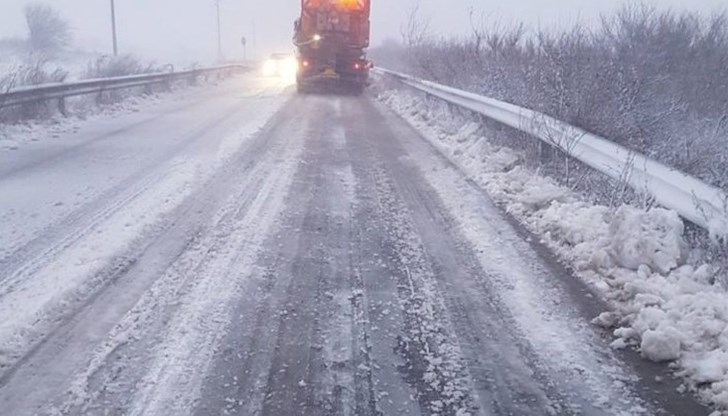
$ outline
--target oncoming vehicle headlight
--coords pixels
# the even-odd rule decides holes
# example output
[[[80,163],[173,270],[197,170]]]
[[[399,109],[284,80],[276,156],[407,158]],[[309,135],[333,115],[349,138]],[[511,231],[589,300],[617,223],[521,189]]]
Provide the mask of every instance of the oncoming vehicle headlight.
[[[270,59],[266,61],[265,62],[262,69],[264,75],[267,76],[271,76],[275,75],[278,71],[278,63],[274,60]]]

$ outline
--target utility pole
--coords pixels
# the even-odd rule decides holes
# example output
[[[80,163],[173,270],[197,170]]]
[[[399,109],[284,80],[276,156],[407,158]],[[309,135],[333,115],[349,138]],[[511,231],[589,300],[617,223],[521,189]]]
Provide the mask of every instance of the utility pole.
[[[216,0],[217,22],[217,31],[218,53],[218,61],[222,61],[223,57],[222,50],[222,44],[221,23],[220,6],[221,0]]]
[[[241,41],[243,49],[243,62],[246,62],[247,60],[247,39],[246,37],[242,37]]]
[[[258,54],[257,45],[257,44],[256,21],[254,17],[252,20],[252,50],[251,55],[252,55],[251,59],[256,59]]]
[[[118,46],[116,26],[115,2],[115,1],[116,0],[110,0],[111,8],[112,31],[113,46],[113,50],[114,56],[118,56]]]

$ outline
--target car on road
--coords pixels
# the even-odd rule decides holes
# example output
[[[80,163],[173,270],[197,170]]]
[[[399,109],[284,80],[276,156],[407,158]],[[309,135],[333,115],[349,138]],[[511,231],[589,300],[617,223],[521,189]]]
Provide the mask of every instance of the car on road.
[[[297,71],[297,62],[295,56],[290,53],[273,53],[264,61],[262,69],[263,75],[271,77],[294,77]]]

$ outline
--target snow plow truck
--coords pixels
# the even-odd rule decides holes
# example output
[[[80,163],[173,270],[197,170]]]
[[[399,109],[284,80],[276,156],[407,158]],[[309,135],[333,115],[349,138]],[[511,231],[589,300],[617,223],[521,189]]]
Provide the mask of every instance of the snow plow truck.
[[[294,45],[296,46],[298,64],[297,81],[298,91],[303,93],[333,86],[357,94],[362,93],[368,82],[371,65],[366,56],[366,51],[370,42],[370,0],[302,0],[301,14],[295,23]]]

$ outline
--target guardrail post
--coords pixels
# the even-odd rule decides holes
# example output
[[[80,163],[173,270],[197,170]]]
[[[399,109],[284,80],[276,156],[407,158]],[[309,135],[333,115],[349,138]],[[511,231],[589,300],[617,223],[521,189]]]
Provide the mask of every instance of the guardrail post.
[[[58,109],[62,116],[64,117],[68,117],[68,116],[65,99],[66,98],[62,97],[58,99]]]
[[[538,149],[539,163],[543,165],[543,164],[547,164],[551,162],[553,155],[553,147],[550,145],[542,141],[538,141]]]

